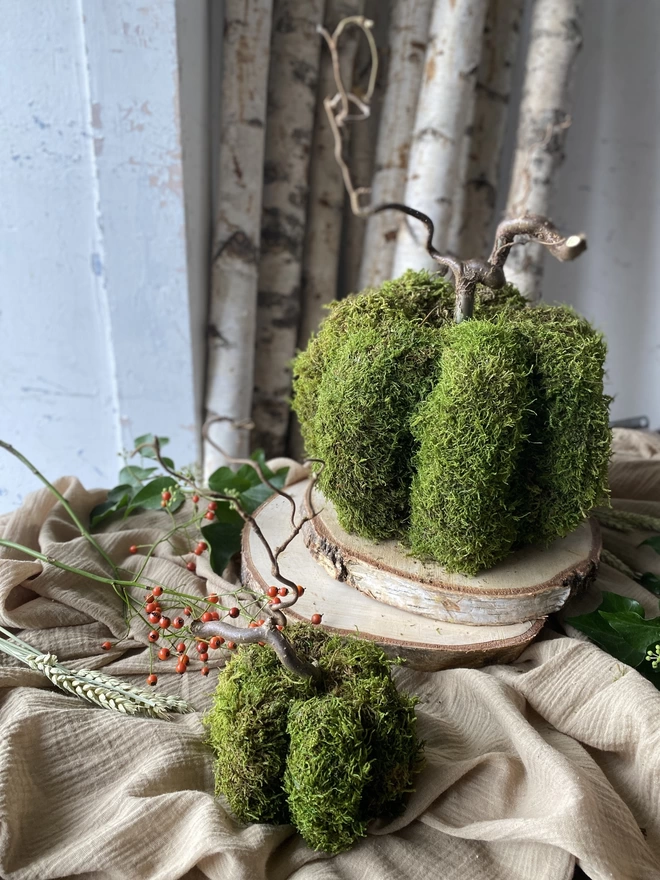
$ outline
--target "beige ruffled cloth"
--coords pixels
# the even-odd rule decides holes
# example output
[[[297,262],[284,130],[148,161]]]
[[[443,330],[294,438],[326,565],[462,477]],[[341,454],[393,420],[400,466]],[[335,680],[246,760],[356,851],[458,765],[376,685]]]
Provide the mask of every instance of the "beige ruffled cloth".
[[[569,880],[577,863],[593,880],[653,880],[660,877],[660,692],[638,674],[589,643],[548,630],[514,665],[427,673],[402,670],[400,686],[419,695],[419,728],[426,742],[427,763],[404,815],[392,823],[373,825],[368,837],[348,852],[332,858],[310,851],[290,827],[239,826],[213,794],[212,756],[202,742],[201,715],[210,702],[214,676],[159,674],[163,689],[187,698],[199,711],[171,722],[123,717],[54,691],[40,675],[0,656],[0,875],[7,880],[185,878],[224,880],[429,880]],[[120,603],[111,589],[0,548],[0,623],[22,630],[23,639],[73,665],[101,668],[141,684],[149,668],[145,631],[127,633]],[[20,510],[0,521],[2,536],[41,550],[70,565],[102,572],[101,564],[46,490],[31,495]],[[660,437],[618,430],[612,472],[614,505],[660,515]],[[127,547],[156,539],[160,514],[146,513],[114,526],[100,537],[105,548],[129,570],[138,563]],[[213,591],[213,579],[202,560],[196,578],[168,550],[150,563],[148,575],[193,592]],[[607,532],[606,545],[637,570],[660,572],[660,557],[648,548],[636,549],[644,533],[627,536]],[[652,616],[658,612],[658,599],[619,573],[604,565],[596,586],[637,598]],[[82,518],[104,497],[102,491],[87,492],[72,478],[57,484]],[[596,589],[568,614],[599,603]],[[103,653],[101,642],[124,636],[121,647]]]

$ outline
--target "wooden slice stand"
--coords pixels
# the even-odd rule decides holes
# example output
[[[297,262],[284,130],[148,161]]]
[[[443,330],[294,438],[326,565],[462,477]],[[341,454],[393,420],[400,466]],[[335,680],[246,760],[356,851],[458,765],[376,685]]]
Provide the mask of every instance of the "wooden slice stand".
[[[473,625],[507,625],[541,618],[560,609],[571,595],[582,590],[595,574],[601,550],[600,528],[595,520],[584,522],[574,532],[544,548],[529,546],[515,552],[496,566],[473,577],[448,572],[437,563],[421,561],[411,556],[395,541],[374,542],[346,532],[340,525],[333,505],[308,483],[305,495],[305,513],[317,512],[317,516],[304,526],[303,535],[310,553],[330,575],[378,601],[440,621]]]
[[[299,533],[280,556],[280,566],[284,575],[305,587],[305,594],[286,615],[292,620],[309,620],[314,613],[323,614],[323,627],[332,632],[355,635],[376,641],[391,656],[405,659],[411,667],[429,671],[458,666],[478,666],[491,662],[511,662],[537,636],[543,624],[544,619],[523,619],[505,624],[481,620],[480,626],[457,619],[461,609],[454,611],[453,622],[424,615],[408,600],[397,603],[380,601],[336,576],[342,569],[328,562],[330,554],[317,552],[318,562]],[[582,543],[586,531],[592,537],[577,547],[589,545],[590,550],[584,557],[575,547],[572,551],[574,564],[565,564],[566,557],[560,554],[561,571],[534,584],[532,576],[512,587],[498,581],[497,591],[490,593],[481,584],[488,584],[489,572],[465,585],[458,575],[446,582],[452,596],[481,596],[481,608],[516,595],[542,595],[550,582],[555,590],[557,576],[568,580],[564,590],[565,595],[594,573],[597,564],[600,542],[597,527],[582,527]],[[243,532],[242,563],[243,583],[252,590],[264,592],[274,583],[267,553],[254,529],[248,525]],[[273,496],[255,512],[256,521],[272,548],[280,545],[291,533],[291,507],[281,496]],[[300,481],[287,489],[296,502],[298,512],[302,511],[310,481]],[[330,506],[325,502],[324,512],[314,531],[328,525]],[[383,545],[366,542],[372,552],[379,553]],[[536,550],[527,558],[530,566],[537,555],[549,552]],[[383,572],[382,563],[375,562],[374,571]],[[427,587],[436,582],[414,581]],[[408,559],[399,550],[399,560]],[[359,558],[347,552],[346,558]],[[327,532],[338,539],[338,532]],[[465,606],[462,613],[468,616]]]

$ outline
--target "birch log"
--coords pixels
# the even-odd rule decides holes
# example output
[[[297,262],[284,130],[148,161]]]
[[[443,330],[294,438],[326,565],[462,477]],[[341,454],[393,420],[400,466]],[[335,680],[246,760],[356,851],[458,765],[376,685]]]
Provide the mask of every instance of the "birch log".
[[[310,172],[309,214],[304,247],[302,312],[298,340],[300,348],[305,346],[311,334],[317,327],[324,313],[323,306],[336,298],[339,256],[344,200],[344,186],[340,169],[334,157],[334,143],[323,103],[324,97],[335,95],[336,89],[329,52],[324,49],[321,59],[318,95]],[[344,85],[350,90],[353,67],[360,33],[355,27],[347,30],[341,38],[339,51],[340,65]],[[325,28],[331,33],[340,20],[349,16],[363,14],[365,0],[326,0]]]
[[[490,0],[485,26],[481,60],[477,80],[473,119],[465,138],[466,163],[465,174],[462,178],[460,206],[456,206],[448,248],[462,259],[487,258],[492,246],[494,231],[496,198],[503,144],[507,123],[513,71],[519,48],[524,0]]]
[[[466,126],[471,117],[474,102],[475,84],[480,59],[487,0],[435,0],[432,14],[429,43],[426,54],[424,75],[417,110],[410,155],[404,201],[407,205],[428,215],[436,226],[435,247],[442,252],[446,250],[455,189],[460,165],[461,147]],[[438,268],[425,251],[426,229],[409,219],[401,225],[397,239],[392,275],[397,276],[409,268]]]
[[[270,456],[283,454],[289,422],[289,399],[291,391],[291,361],[295,352],[300,312],[301,274],[308,192],[308,176],[321,47],[321,40],[315,29],[323,20],[325,0],[274,0],[268,96],[258,301],[254,393],[252,416],[255,426],[252,445],[264,448]]]
[[[432,0],[394,0],[389,32],[389,54],[386,87],[379,124],[372,189],[371,203],[375,205],[388,202],[400,202],[404,200],[409,154],[426,51]],[[373,287],[390,278],[394,257],[394,243],[401,220],[394,212],[385,212],[368,217],[360,269],[359,288]]]
[[[510,218],[527,212],[547,215],[551,213],[554,175],[564,157],[564,146],[570,119],[575,64],[581,44],[582,0],[536,0],[534,6],[511,182],[506,212]],[[507,279],[517,285],[530,301],[535,302],[541,297],[543,266],[543,248],[539,245],[530,244],[523,247],[513,248],[506,267]]]
[[[215,222],[208,333],[207,414],[225,416],[237,421],[250,419],[255,341],[259,243],[261,220],[261,182],[263,170],[267,80],[271,24],[271,0],[225,0],[220,133],[217,206]],[[229,422],[215,424],[212,429],[213,439],[232,456],[241,456],[247,453],[249,445],[247,432],[235,430]],[[221,455],[207,443],[204,450],[204,470],[206,476],[224,462]]]

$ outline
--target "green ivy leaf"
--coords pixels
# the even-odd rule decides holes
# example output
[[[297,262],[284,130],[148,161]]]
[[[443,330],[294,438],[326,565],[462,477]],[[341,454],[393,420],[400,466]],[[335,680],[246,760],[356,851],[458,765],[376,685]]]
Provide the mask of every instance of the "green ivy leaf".
[[[139,490],[143,486],[143,481],[149,478],[157,469],[156,467],[144,468],[137,466],[126,466],[120,471],[119,480],[121,484],[127,484]]]
[[[639,546],[643,546],[647,545],[651,547],[655,552],[660,554],[660,536],[653,536],[648,538],[641,542]]]
[[[260,482],[258,484],[240,493],[239,500],[244,510],[249,513],[252,513],[273,494],[271,488],[264,483]],[[283,487],[288,472],[288,468],[282,468],[275,474],[267,477],[272,485],[280,489]]]
[[[244,523],[240,515],[225,502],[219,504],[216,513],[216,520],[201,529],[203,536],[209,545],[210,554],[209,559],[211,567],[215,573],[221,575],[232,556],[240,550],[241,544],[241,536]]]
[[[597,612],[618,613],[632,613],[642,618],[645,617],[644,607],[637,601],[615,593],[604,591],[602,595],[602,601]]]
[[[568,623],[586,635],[601,648],[617,659],[631,666],[637,666],[643,661],[644,655],[640,656],[638,651],[631,649],[626,640],[622,635],[610,626],[608,621],[600,615],[598,610],[590,613],[566,619]]]
[[[600,612],[614,630],[624,637],[631,650],[637,651],[640,657],[639,662],[631,665],[637,665],[645,658],[648,647],[660,641],[660,618],[646,619],[630,612],[622,612],[616,613]]]
[[[110,518],[115,513],[122,508],[126,506],[129,502],[134,490],[130,485],[123,484],[114,488],[109,491],[107,500],[93,508],[90,514],[90,525],[93,528]]]
[[[639,666],[645,659],[647,650],[650,645],[660,640],[660,617],[646,620],[644,610],[640,603],[614,593],[604,592],[602,603],[596,611],[568,619],[567,622],[585,634],[602,648],[620,661],[635,667]]]
[[[225,494],[229,491],[235,489],[236,475],[229,467],[224,466],[219,468],[210,475],[208,479],[208,486],[211,491]]]
[[[263,485],[260,477],[256,469],[250,465],[244,464],[235,472],[225,466],[218,468],[209,478],[208,483],[210,490],[222,493],[234,492],[243,493],[254,487]],[[260,467],[266,479],[272,480],[274,474],[267,466],[263,450],[259,449],[252,453],[251,457]],[[288,469],[282,468],[278,473],[284,472],[285,474]]]
[[[154,434],[150,433],[135,438],[134,443],[134,448],[136,448],[142,444],[153,444],[157,438]],[[155,450],[152,448],[145,448],[140,450],[140,453],[143,457],[155,459],[156,457]],[[165,437],[157,437],[161,448],[169,443],[169,438]],[[173,465],[169,464],[168,466],[172,467]]]
[[[129,505],[129,513],[138,508],[153,510],[152,509],[161,509],[162,492],[166,489],[171,490],[175,484],[172,476],[162,476],[156,478],[142,487],[132,498]]]
[[[639,579],[640,584],[655,595],[660,597],[660,576],[650,572],[644,572]]]

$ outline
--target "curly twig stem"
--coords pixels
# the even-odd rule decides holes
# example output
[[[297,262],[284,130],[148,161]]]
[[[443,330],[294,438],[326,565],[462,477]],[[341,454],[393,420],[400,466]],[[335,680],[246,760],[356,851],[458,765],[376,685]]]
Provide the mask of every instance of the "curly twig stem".
[[[271,571],[274,577],[283,584],[291,588],[297,593],[297,585],[281,573],[277,558],[281,550],[273,552],[255,518],[245,510],[235,496],[213,490],[204,491],[198,488],[193,480],[169,467],[164,461],[161,455],[159,439],[155,438],[153,442],[141,444],[135,451],[145,447],[152,448],[159,463],[167,473],[178,479],[184,481],[199,493],[211,498],[229,502],[246,524],[250,524],[265,548],[271,561]],[[205,440],[225,457],[225,452],[205,433]],[[224,421],[226,417],[217,417],[208,422],[205,427],[216,421]],[[274,491],[279,491],[272,484],[268,483]],[[249,460],[252,465],[257,465],[253,461]],[[245,424],[239,426],[245,428]]]
[[[231,420],[221,416],[208,419],[203,428],[203,434],[208,443],[230,462],[248,464],[256,470],[260,477],[273,491],[287,499],[292,506],[291,520],[292,532],[284,542],[273,551],[263,533],[255,518],[243,510],[238,502],[229,496],[222,496],[217,493],[212,493],[217,497],[225,497],[232,501],[236,510],[246,523],[250,524],[267,552],[271,563],[271,573],[277,580],[293,589],[295,597],[288,605],[294,604],[297,599],[297,586],[294,582],[282,575],[279,564],[279,556],[297,535],[305,524],[316,516],[316,511],[302,518],[298,524],[295,523],[296,504],[292,497],[287,493],[277,488],[266,479],[258,463],[251,459],[236,459],[226,455],[225,451],[214,441],[210,438],[208,430],[213,423],[220,421]],[[316,481],[319,475],[314,475],[311,480]],[[276,613],[269,610],[269,613]]]
[[[512,245],[519,243],[514,240],[518,236],[524,236],[527,241],[533,241],[544,245],[555,258],[563,262],[573,260],[582,254],[587,248],[587,237],[582,233],[566,236],[562,236],[552,222],[543,216],[534,214],[526,214],[519,217],[502,221],[497,228],[493,250],[489,259],[490,263],[503,268]]]
[[[317,679],[321,676],[319,668],[301,659],[297,654],[288,640],[277,627],[274,619],[268,618],[262,625],[254,628],[243,629],[221,621],[211,621],[206,623],[194,622],[191,626],[191,630],[195,636],[207,639],[217,636],[237,644],[253,644],[261,642],[270,645],[276,653],[283,665],[293,674],[299,677]]]
[[[444,275],[449,268],[454,276],[456,294],[455,317],[456,324],[472,316],[477,284],[499,290],[505,283],[503,267],[516,236],[523,236],[528,240],[542,243],[559,261],[573,260],[587,248],[586,237],[582,234],[563,237],[547,218],[531,214],[505,221],[499,225],[492,254],[488,261],[475,260],[461,261],[450,255],[442,255],[433,245],[434,224],[429,216],[402,203],[387,203],[374,207],[360,205],[360,197],[371,192],[367,187],[355,188],[343,155],[342,128],[346,121],[367,118],[377,70],[377,54],[370,29],[372,23],[360,16],[352,16],[341,21],[331,36],[323,27],[318,29],[326,41],[331,54],[337,92],[334,97],[325,99],[324,104],[333,136],[336,160],[341,170],[353,213],[357,216],[366,217],[387,210],[397,210],[422,222],[427,230],[426,251],[442,269]],[[367,92],[362,99],[346,90],[341,78],[337,41],[345,27],[352,24],[360,27],[368,39],[372,57],[371,73]],[[354,116],[348,115],[351,103],[358,108],[359,113]]]
[[[378,68],[378,56],[376,44],[371,29],[374,23],[363,16],[350,16],[340,21],[332,34],[320,26],[316,29],[323,37],[330,51],[334,78],[337,91],[333,97],[326,97],[323,102],[334,143],[334,157],[341,171],[345,187],[348,194],[353,214],[365,217],[369,215],[370,207],[361,205],[360,198],[370,195],[370,187],[354,187],[349,167],[344,158],[343,143],[341,131],[347,121],[367,119],[371,112],[370,104],[375,87]],[[342,79],[338,49],[338,41],[342,33],[349,26],[359,27],[367,39],[371,56],[371,66],[367,90],[361,97],[347,90]],[[350,115],[350,105],[357,107],[357,114]]]
[[[373,214],[386,210],[397,210],[415,218],[424,224],[427,230],[426,250],[435,262],[443,268],[443,275],[449,268],[454,276],[456,294],[455,317],[456,324],[473,316],[474,298],[477,284],[482,284],[492,289],[501,288],[505,282],[504,274],[500,266],[478,260],[461,261],[450,255],[442,255],[433,245],[434,225],[430,217],[421,212],[400,203],[386,203],[375,208]]]
[[[257,473],[261,481],[270,488],[272,492],[277,494],[286,499],[291,508],[291,526],[295,527],[294,517],[296,512],[296,505],[294,500],[291,495],[273,484],[265,475],[259,462],[249,458],[238,458],[230,455],[218,444],[209,437],[209,430],[213,424],[226,421],[232,421],[229,417],[223,416],[212,416],[206,420],[202,428],[202,436],[204,440],[212,446],[231,464],[247,465],[253,468]],[[246,428],[246,426],[240,426]]]

